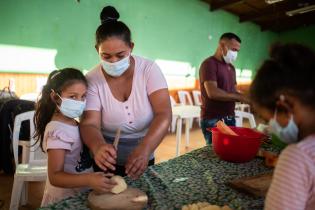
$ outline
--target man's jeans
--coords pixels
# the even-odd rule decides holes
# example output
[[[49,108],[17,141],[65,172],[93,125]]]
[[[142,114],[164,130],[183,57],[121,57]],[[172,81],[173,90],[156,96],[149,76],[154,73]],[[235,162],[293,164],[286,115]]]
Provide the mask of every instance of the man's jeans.
[[[216,118],[212,119],[203,119],[201,122],[201,128],[205,139],[207,144],[208,145],[212,144],[212,132],[208,130],[207,129],[215,127],[217,122],[220,120],[223,120],[226,125],[231,126],[235,126],[236,121],[234,116],[228,116],[220,119]]]

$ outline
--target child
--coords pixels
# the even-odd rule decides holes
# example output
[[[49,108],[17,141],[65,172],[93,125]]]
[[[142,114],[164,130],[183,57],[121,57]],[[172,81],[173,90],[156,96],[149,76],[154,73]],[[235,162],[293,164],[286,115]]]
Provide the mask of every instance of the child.
[[[251,98],[256,109],[263,118],[271,120],[271,124],[275,124],[275,130],[281,138],[281,140],[290,144],[281,153],[275,169],[272,182],[267,194],[265,205],[265,210],[311,210],[315,209],[315,104],[315,52],[308,48],[297,44],[288,44],[284,45],[277,45],[272,49],[270,59],[266,60],[258,71],[256,76],[251,86]],[[279,119],[280,110],[284,111],[287,115],[286,120]]]
[[[76,193],[84,191],[90,188],[102,192],[108,191],[116,184],[107,177],[112,175],[108,174],[106,176],[103,172],[94,173],[92,169],[92,160],[89,155],[89,151],[83,145],[80,138],[78,123],[75,119],[81,115],[85,107],[85,98],[87,87],[87,82],[83,74],[78,70],[70,68],[55,71],[50,74],[47,83],[42,90],[41,97],[37,104],[34,120],[36,128],[35,133],[35,138],[37,138],[42,148],[48,155],[48,177],[41,206],[46,206],[52,203],[57,202]]]

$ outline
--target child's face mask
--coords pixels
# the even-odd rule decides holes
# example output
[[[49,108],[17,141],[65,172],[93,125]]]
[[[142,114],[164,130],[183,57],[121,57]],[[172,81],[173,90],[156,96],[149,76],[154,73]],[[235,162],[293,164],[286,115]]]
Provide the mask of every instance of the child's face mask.
[[[274,134],[278,137],[284,142],[288,144],[294,143],[298,141],[298,133],[299,131],[297,126],[293,119],[292,115],[287,126],[286,127],[282,127],[276,120],[274,116],[274,118],[270,120],[269,124],[270,128],[270,132]]]
[[[293,118],[293,117],[292,113],[291,116],[287,125],[284,127],[279,124],[276,119],[277,117],[277,111],[276,109],[274,115],[273,119],[270,120],[269,123],[270,132],[274,134],[278,137],[284,142],[288,144],[290,144],[294,143],[298,141],[298,137],[299,131],[298,127]],[[280,95],[280,100],[284,102],[285,98],[283,95]]]
[[[57,92],[56,94],[62,101],[59,107],[58,105],[57,105],[61,113],[65,116],[71,118],[76,118],[81,116],[85,108],[86,104],[86,100],[82,101],[75,100],[67,98],[62,98]]]

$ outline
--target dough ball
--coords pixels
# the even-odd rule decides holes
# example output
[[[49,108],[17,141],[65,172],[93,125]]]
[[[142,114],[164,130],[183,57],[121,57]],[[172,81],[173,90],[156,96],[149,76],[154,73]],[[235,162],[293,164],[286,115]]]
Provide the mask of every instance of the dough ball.
[[[192,204],[191,208],[189,209],[192,210],[199,210],[198,205],[196,204]]]
[[[219,206],[215,205],[209,205],[207,206],[202,208],[201,210],[221,210],[221,208]]]
[[[111,180],[115,181],[117,184],[112,188],[111,192],[115,194],[118,194],[126,190],[127,189],[127,185],[124,179],[120,176],[115,176],[111,177]]]
[[[197,202],[199,203],[190,204],[182,206],[182,209],[180,210],[233,210],[228,206],[226,205],[221,208],[220,206],[216,205],[212,205],[207,202]]]
[[[182,208],[182,210],[189,210],[190,208],[189,209],[188,205],[184,205]]]
[[[210,205],[208,202],[198,202],[197,204],[199,208],[202,208],[207,206]]]

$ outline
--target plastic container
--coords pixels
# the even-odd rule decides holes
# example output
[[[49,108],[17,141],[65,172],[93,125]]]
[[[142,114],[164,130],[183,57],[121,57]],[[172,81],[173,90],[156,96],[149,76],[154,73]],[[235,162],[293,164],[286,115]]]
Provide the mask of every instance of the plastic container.
[[[237,132],[238,136],[228,135],[220,132],[216,127],[211,129],[212,133],[212,140],[213,148],[215,152],[219,157],[221,159],[226,161],[238,163],[247,162],[253,159],[256,155],[259,149],[261,142],[265,135],[254,130],[248,128],[236,127],[230,127],[236,134]]]

